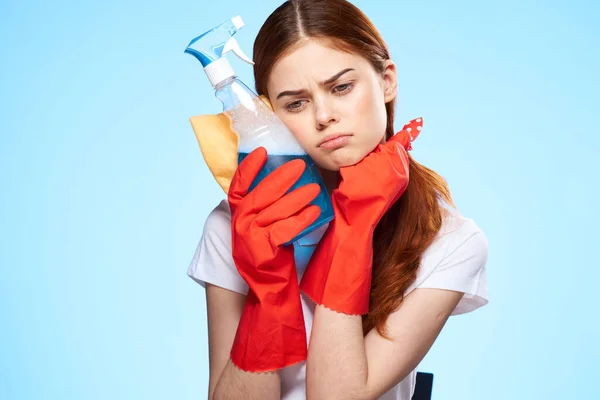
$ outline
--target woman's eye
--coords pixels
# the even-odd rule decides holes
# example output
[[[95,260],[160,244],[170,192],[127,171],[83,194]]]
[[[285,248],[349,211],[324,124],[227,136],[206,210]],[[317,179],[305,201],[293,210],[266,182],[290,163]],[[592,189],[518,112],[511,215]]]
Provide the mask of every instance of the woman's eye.
[[[303,105],[302,100],[299,100],[288,104],[286,107],[287,110],[290,111],[294,112],[295,111],[297,112],[302,106]]]
[[[348,83],[346,84],[339,85],[333,88],[334,93],[339,95],[344,94],[350,91],[352,87],[352,83]]]

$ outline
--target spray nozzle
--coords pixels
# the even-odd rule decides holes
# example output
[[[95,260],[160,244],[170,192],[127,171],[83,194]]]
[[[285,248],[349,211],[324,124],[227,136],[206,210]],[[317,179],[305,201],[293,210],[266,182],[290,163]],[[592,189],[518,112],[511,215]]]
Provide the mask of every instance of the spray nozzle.
[[[242,60],[252,65],[255,64],[241,49],[234,36],[245,24],[240,16],[236,16],[193,39],[186,48],[185,52],[192,55],[201,62],[213,86],[225,79],[235,75],[230,65],[224,56],[231,51]]]
[[[233,51],[234,54],[244,61],[252,65],[254,65],[254,63],[241,49],[237,41],[232,37],[226,44],[223,50],[222,54],[225,54],[230,51]]]

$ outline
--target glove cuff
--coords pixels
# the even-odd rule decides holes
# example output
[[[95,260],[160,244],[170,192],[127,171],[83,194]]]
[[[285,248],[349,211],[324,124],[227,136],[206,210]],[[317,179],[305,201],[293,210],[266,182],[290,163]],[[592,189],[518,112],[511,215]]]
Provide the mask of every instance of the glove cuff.
[[[326,235],[318,245],[306,269],[299,288],[315,303],[326,307],[334,311],[350,315],[363,315],[368,312],[372,274],[372,234],[368,232],[358,241],[345,242],[336,237],[333,231],[330,235]]]
[[[249,372],[268,372],[277,370],[307,360],[307,345],[306,332],[299,290],[296,290],[297,295],[278,305],[259,302],[255,294],[251,290],[248,294],[230,354],[232,362],[240,369]]]

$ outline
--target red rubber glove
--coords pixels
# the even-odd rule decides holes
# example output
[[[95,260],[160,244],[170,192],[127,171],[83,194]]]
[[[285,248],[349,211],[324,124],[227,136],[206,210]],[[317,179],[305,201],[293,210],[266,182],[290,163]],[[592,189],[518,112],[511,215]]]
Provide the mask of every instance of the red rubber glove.
[[[384,144],[380,145],[357,164],[340,169],[341,183],[332,193],[332,199],[335,217],[314,252],[301,281],[300,288],[316,303],[338,312],[354,315],[362,315],[368,313],[371,283],[373,251],[372,242],[375,228],[384,214],[398,199],[407,187],[409,179],[409,159],[407,151],[411,142],[420,132],[423,120],[419,118],[411,122]]]
[[[315,221],[320,213],[320,207],[308,204],[319,194],[320,188],[317,184],[305,185],[287,194],[286,193],[302,174],[306,164],[300,159],[293,160],[279,167],[265,178],[248,194],[248,189],[267,160],[267,152],[263,147],[252,152],[241,162],[234,175],[228,194],[232,218],[232,252],[234,261],[239,272],[248,285],[249,289],[230,355],[233,362],[240,369],[252,372],[272,371],[307,359],[306,333],[297,276],[295,267],[293,246],[282,246]]]

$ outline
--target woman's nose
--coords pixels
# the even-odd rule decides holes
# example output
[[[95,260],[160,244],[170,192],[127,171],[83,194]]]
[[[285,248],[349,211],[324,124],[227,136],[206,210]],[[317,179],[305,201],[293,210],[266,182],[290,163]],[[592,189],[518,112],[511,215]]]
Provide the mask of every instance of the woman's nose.
[[[332,106],[324,102],[320,102],[316,104],[315,113],[315,117],[318,130],[322,130],[329,126],[338,122],[340,118],[339,115]]]

